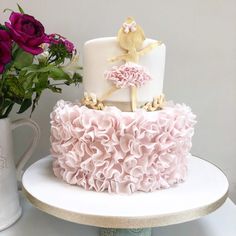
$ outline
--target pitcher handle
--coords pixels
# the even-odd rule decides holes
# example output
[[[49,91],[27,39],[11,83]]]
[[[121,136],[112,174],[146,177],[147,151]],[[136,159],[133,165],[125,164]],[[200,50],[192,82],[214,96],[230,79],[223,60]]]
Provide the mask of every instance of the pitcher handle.
[[[32,155],[34,151],[37,146],[40,136],[40,129],[37,123],[30,119],[22,118],[12,122],[11,127],[12,131],[13,130],[18,127],[25,125],[26,125],[32,128],[33,130],[33,137],[29,145],[23,154],[19,159],[19,160],[16,164],[16,168],[17,180],[20,181],[22,177],[23,171],[22,171],[25,165],[32,156]]]

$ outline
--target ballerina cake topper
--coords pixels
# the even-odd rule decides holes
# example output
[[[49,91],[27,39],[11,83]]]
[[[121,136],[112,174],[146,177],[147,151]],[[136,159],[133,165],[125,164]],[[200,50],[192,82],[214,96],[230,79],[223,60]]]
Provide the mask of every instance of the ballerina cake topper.
[[[105,78],[114,82],[113,86],[101,97],[100,102],[106,99],[119,89],[123,88],[125,86],[118,86],[118,84],[123,84],[121,80],[129,79],[129,83],[125,83],[129,85],[131,93],[131,110],[134,111],[137,109],[137,87],[140,87],[140,84],[144,85],[143,84],[150,79],[150,75],[146,72],[148,71],[140,65],[138,65],[139,58],[158,46],[161,45],[161,41],[156,41],[150,44],[143,48],[143,44],[146,38],[143,29],[136,23],[132,17],[128,17],[118,32],[117,39],[120,47],[126,51],[124,54],[109,59],[110,62],[115,62],[124,61],[125,64],[119,68],[115,66],[111,71],[105,72]],[[126,74],[129,78],[123,78]],[[131,76],[134,80],[132,82]],[[114,77],[115,74],[118,77]]]

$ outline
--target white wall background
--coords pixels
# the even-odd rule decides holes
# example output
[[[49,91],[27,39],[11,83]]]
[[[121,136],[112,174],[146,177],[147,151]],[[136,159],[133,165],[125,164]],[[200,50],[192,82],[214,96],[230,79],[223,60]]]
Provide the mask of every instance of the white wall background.
[[[167,45],[166,74],[164,84],[164,92],[168,98],[178,102],[184,102],[192,107],[198,118],[193,144],[192,153],[210,161],[220,167],[226,174],[230,182],[230,196],[236,202],[236,104],[236,0],[207,0],[203,1],[195,0],[180,0],[176,1],[164,0],[121,0],[117,1],[103,0],[66,0],[43,0],[37,1],[23,0],[18,1],[28,14],[33,15],[43,23],[48,33],[58,32],[75,42],[80,52],[84,42],[89,39],[115,35],[126,16],[133,16],[143,27],[147,36],[161,40]],[[47,155],[49,151],[49,115],[58,99],[73,100],[81,98],[82,94],[82,86],[76,87],[65,88],[61,95],[52,94],[46,91],[43,95],[32,118],[40,125],[42,132],[41,140],[33,158],[32,162]],[[14,134],[16,153],[22,153],[25,145],[29,142],[31,131],[25,128],[19,128]],[[9,8],[16,9],[16,0],[0,0],[0,9]],[[9,15],[0,13],[0,22],[4,22]],[[18,117],[12,113],[12,119]]]

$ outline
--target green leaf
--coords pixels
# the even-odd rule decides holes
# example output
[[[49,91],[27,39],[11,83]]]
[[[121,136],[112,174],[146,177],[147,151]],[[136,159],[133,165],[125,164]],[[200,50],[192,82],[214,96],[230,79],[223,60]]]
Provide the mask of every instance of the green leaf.
[[[17,111],[18,114],[22,113],[28,109],[32,104],[32,103],[31,99],[24,99],[18,112]]]
[[[69,86],[69,85],[73,84],[77,85],[77,84],[82,82],[82,76],[80,74],[76,73],[75,73],[71,79],[69,79],[63,83],[65,84]]]
[[[0,98],[1,104],[1,109],[3,110],[12,103],[12,101],[8,99]]]
[[[55,86],[49,85],[48,87],[52,92],[57,93],[61,93],[62,91],[62,89]]]
[[[70,79],[69,75],[62,70],[62,69],[57,67],[53,67],[50,72],[49,77],[50,77],[55,80],[66,80]]]
[[[10,78],[5,80],[6,90],[4,93],[9,97],[14,97],[12,98],[20,99],[24,98],[25,92],[21,84],[19,84],[19,82],[17,78],[13,77],[14,78]]]
[[[14,62],[11,62],[5,65],[5,70],[6,76],[4,77],[7,77],[7,71],[12,67],[13,63]]]
[[[7,100],[2,96],[0,96],[0,118],[1,118],[3,114],[6,107],[10,105],[9,104],[12,102]]]
[[[12,101],[9,99],[2,97],[0,97],[0,119],[3,118],[8,117],[8,116],[14,105],[14,101]]]
[[[1,24],[0,25],[0,29],[3,30],[7,30],[7,27]]]
[[[19,80],[19,82],[22,86],[25,91],[29,90],[31,87],[32,89],[33,83],[34,78],[38,75],[35,73],[31,73],[33,72],[26,74],[26,73],[21,71],[19,74],[18,82]]]
[[[8,116],[12,109],[14,105],[14,102],[12,103],[8,106],[6,111],[5,112],[2,117],[0,117],[1,118],[5,118],[8,117]]]
[[[14,43],[13,42],[12,50],[12,54],[14,58],[15,58],[17,51],[19,48],[18,44]]]
[[[19,70],[32,64],[33,60],[33,55],[24,51],[20,48],[18,48],[15,53],[14,58],[15,56],[14,60],[14,64],[13,64],[18,70],[19,68]]]
[[[67,58],[71,59],[72,54],[71,56],[70,52],[69,54],[64,43],[58,43],[54,44],[51,44],[49,47],[49,56],[48,61],[51,65],[51,63],[55,63],[57,65],[64,63],[65,59]]]
[[[37,105],[40,98],[42,92],[36,92],[36,95],[33,101],[32,109],[31,111],[30,118],[32,114],[36,107],[36,105]]]
[[[72,79],[77,83],[81,83],[83,80],[83,76],[78,73],[74,73],[73,78]]]
[[[53,65],[49,65],[45,67],[42,66],[44,65],[38,65],[34,64],[29,66],[28,66],[24,68],[22,68],[22,71],[33,72],[39,73],[43,72],[47,72],[51,71],[54,67]]]
[[[21,72],[22,71],[27,72],[37,72],[38,69],[39,71],[40,67],[40,66],[36,64],[32,64],[32,65],[22,68]]]
[[[22,8],[19,4],[17,4],[18,8],[20,12],[20,13],[25,14],[23,9]]]
[[[35,82],[35,85],[36,91],[40,91],[48,87],[48,73],[39,73],[38,76],[38,80],[36,84]]]

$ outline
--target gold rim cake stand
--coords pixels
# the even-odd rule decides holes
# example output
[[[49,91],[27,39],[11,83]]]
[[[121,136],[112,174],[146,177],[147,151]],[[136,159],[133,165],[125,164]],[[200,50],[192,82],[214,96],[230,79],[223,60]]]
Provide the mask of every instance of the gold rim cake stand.
[[[38,161],[28,168],[25,172],[22,179],[23,191],[28,200],[36,207],[43,211],[62,219],[69,221],[87,225],[93,225],[101,228],[100,235],[103,236],[151,236],[151,227],[155,227],[181,223],[199,218],[212,212],[221,206],[227,198],[228,188],[228,182],[223,172],[214,165],[197,157],[191,156],[189,159],[189,170],[188,179],[184,182],[175,187],[149,193],[138,192],[130,195],[122,194],[109,194],[105,192],[99,193],[92,191],[86,191],[79,187],[70,185],[56,178],[52,171],[52,158],[49,156]]]

